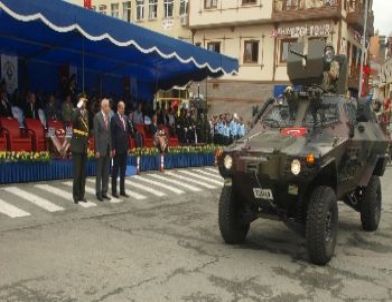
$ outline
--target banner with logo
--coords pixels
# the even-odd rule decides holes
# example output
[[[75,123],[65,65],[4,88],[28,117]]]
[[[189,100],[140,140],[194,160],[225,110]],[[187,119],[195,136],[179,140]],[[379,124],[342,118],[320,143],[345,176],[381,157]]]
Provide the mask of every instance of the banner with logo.
[[[1,77],[6,83],[7,88],[7,92],[11,94],[18,88],[18,58],[15,56],[1,55]]]

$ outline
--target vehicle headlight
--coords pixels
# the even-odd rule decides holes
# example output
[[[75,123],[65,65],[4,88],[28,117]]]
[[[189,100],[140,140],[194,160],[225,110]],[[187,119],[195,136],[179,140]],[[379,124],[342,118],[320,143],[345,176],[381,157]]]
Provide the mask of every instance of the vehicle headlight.
[[[301,164],[299,160],[298,159],[294,159],[291,163],[291,172],[296,176],[300,174],[301,170]]]
[[[233,160],[231,156],[230,155],[226,155],[224,158],[224,167],[228,170],[230,170],[232,168],[233,164]]]

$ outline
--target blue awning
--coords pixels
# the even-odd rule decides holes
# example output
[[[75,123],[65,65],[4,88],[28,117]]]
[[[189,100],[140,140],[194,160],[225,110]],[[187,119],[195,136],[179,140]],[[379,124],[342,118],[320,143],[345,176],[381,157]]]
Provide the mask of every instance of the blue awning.
[[[89,71],[94,71],[107,75],[126,76],[135,77],[141,83],[155,92],[159,89],[168,89],[175,85],[184,85],[190,81],[198,81],[208,77],[217,77],[227,74],[235,74],[238,69],[238,60],[194,46],[189,43],[165,36],[135,25],[76,6],[60,0],[0,0],[0,53],[14,54],[28,60],[36,60],[58,64],[70,64]]]

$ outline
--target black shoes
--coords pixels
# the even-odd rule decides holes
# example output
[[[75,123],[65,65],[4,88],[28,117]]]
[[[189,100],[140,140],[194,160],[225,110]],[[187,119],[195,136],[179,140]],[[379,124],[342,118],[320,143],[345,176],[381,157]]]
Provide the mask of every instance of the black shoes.
[[[74,204],[78,204],[80,202],[76,199],[72,200],[74,201]]]
[[[79,202],[82,202],[87,203],[87,199],[85,198],[80,199],[74,198],[73,202],[74,200],[74,204],[79,204]]]
[[[116,193],[112,193],[112,196],[117,199],[119,198],[119,195]]]
[[[87,203],[87,199],[85,198],[84,198],[79,201],[86,203]]]
[[[99,195],[96,195],[97,200],[100,200],[98,201],[103,202],[103,197]]]
[[[120,195],[126,198],[129,198],[129,195],[124,192],[123,192],[121,193],[120,194]]]
[[[102,195],[102,198],[110,201],[111,199],[108,195],[104,194],[106,195]]]

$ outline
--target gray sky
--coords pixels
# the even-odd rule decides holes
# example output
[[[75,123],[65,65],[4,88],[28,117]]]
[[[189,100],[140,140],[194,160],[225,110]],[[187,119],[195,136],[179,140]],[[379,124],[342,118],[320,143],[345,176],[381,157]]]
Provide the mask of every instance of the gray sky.
[[[392,33],[392,14],[391,16],[392,8],[392,1],[390,0],[374,0],[373,7],[374,12],[375,16],[375,29],[377,29],[383,34],[387,35],[391,33]]]

